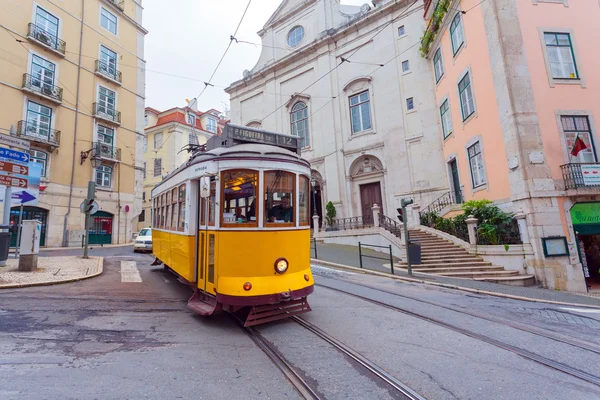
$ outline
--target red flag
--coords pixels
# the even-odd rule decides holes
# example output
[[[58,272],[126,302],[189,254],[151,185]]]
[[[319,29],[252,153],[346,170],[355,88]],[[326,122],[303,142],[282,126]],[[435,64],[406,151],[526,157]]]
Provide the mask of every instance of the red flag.
[[[583,140],[578,136],[575,141],[574,146],[571,153],[573,156],[577,156],[579,153],[580,152],[586,149],[587,149],[587,147]]]

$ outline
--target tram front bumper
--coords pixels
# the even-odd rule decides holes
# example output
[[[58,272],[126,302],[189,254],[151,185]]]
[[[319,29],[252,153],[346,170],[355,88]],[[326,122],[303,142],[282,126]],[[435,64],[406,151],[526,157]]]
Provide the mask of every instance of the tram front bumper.
[[[274,304],[302,298],[306,297],[314,291],[314,285],[311,285],[301,289],[270,294],[251,296],[241,296],[229,295],[217,293],[217,301],[225,305],[238,306],[251,306],[265,304]]]

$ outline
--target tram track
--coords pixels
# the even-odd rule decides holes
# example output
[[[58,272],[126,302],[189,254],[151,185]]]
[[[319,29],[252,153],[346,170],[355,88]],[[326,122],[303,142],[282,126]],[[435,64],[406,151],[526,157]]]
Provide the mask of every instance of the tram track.
[[[422,396],[380,367],[337,339],[322,330],[313,324],[298,316],[293,316],[288,319],[293,321],[329,344],[335,349],[343,354],[378,378],[400,395],[402,399],[411,400],[427,400]],[[325,398],[312,388],[296,371],[293,365],[288,362],[283,354],[272,345],[262,336],[258,330],[252,327],[244,327],[243,322],[234,316],[235,321],[241,328],[255,343],[273,362],[281,371],[300,394],[306,399],[312,399],[319,400]]]
[[[600,346],[587,341],[572,338],[566,339],[557,335],[544,330],[505,320],[493,317],[472,311],[468,311],[460,308],[449,306],[445,304],[435,302],[394,292],[384,289],[368,285],[352,282],[346,280],[340,279],[340,281],[357,286],[377,291],[398,297],[411,300],[430,305],[451,311],[485,320],[539,336],[567,345],[595,353],[600,355]],[[316,284],[316,286],[321,286],[326,287],[326,285]]]
[[[344,290],[321,284],[316,285],[360,299],[425,321],[451,330],[511,352],[523,358],[537,363],[595,385],[600,387],[600,377],[595,376],[560,362],[552,360],[529,351],[500,341],[479,333],[430,317],[411,311],[407,309],[376,300]]]

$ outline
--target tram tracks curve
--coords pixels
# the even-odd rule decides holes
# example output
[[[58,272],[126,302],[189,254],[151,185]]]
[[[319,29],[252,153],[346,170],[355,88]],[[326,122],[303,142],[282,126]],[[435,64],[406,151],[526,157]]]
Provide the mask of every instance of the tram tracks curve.
[[[541,328],[537,328],[506,320],[489,316],[478,312],[465,310],[457,307],[453,307],[446,304],[439,303],[391,291],[377,287],[340,279],[345,283],[368,289],[377,291],[398,297],[423,303],[458,313],[470,316],[492,322],[549,339],[567,345],[595,353],[600,355],[600,345],[583,340],[572,338],[567,339],[556,334],[551,333]],[[316,284],[316,286],[321,286],[326,287],[326,285]]]
[[[411,388],[365,357],[345,344],[308,321],[298,316],[293,316],[288,318],[331,345],[334,348],[361,366],[381,380],[406,400],[427,400]],[[295,388],[305,399],[316,400],[326,399],[309,385],[296,371],[293,365],[288,362],[283,354],[266,340],[257,329],[250,327],[244,327],[243,322],[234,317],[235,321],[255,343],[273,362],[281,371]]]
[[[479,333],[430,317],[411,311],[407,309],[344,290],[319,283],[315,285],[348,295],[363,300],[425,321],[451,330],[511,352],[523,358],[537,363],[577,378],[600,387],[600,377],[588,373],[560,362],[552,360],[516,346],[508,344]],[[364,286],[360,284],[356,286]]]

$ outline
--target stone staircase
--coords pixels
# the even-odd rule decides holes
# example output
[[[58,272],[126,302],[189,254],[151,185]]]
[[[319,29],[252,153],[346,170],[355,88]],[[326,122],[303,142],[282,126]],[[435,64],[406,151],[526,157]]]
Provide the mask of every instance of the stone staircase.
[[[409,239],[421,245],[422,259],[419,265],[412,264],[412,271],[449,277],[470,279],[517,286],[531,286],[535,284],[535,279],[533,275],[520,275],[518,271],[505,270],[502,266],[493,266],[491,262],[486,262],[480,257],[470,254],[462,247],[431,233],[419,230],[409,230]],[[403,261],[395,264],[396,268],[407,269],[407,263]]]

